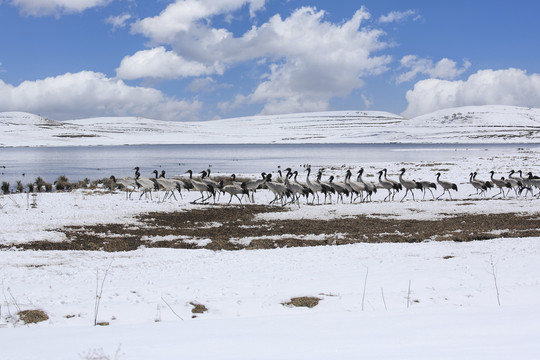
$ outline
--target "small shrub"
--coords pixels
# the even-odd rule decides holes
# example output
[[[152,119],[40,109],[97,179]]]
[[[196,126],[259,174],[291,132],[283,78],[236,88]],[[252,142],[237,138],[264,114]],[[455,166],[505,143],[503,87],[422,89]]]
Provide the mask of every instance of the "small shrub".
[[[91,181],[87,178],[83,179],[85,180],[79,180],[74,186],[74,188],[81,189],[88,188],[89,185]]]
[[[57,191],[68,191],[72,190],[72,184],[70,183],[68,178],[62,175],[58,177],[54,184]]]
[[[1,190],[3,194],[9,194],[9,189],[10,185],[9,182],[7,182],[3,181],[1,186]]]
[[[18,180],[17,183],[16,188],[18,193],[23,193],[24,191],[24,187],[22,183],[22,181]]]
[[[22,310],[24,311],[20,311],[16,314],[19,316],[19,320],[23,322],[25,324],[33,323],[37,323],[48,320],[49,316],[42,310]]]
[[[53,186],[51,183],[45,183],[45,191],[48,192],[52,192]]]
[[[46,182],[45,181],[42,177],[38,176],[35,180],[34,182],[36,191],[39,192],[43,192],[41,191],[45,190],[45,186]]]
[[[110,190],[114,190],[115,188],[115,184],[112,179],[108,178],[105,178],[101,180],[101,182],[106,189]]]
[[[34,185],[33,183],[28,183],[27,186],[29,192],[31,193],[35,192]]]

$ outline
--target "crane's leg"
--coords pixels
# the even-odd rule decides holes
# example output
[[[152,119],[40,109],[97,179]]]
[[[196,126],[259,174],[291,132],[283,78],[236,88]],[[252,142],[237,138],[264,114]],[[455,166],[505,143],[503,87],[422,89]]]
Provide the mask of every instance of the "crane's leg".
[[[406,189],[406,192],[404,196],[401,200],[400,202],[403,202],[409,191],[410,190]]]

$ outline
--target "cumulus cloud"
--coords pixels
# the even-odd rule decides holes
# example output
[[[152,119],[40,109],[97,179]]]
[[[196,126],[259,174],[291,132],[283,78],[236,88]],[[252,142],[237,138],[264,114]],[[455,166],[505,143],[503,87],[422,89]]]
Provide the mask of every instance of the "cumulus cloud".
[[[68,73],[58,76],[35,81],[25,81],[15,87],[0,80],[0,108],[6,111],[24,111],[42,114],[54,119],[61,120],[99,116],[139,116],[167,120],[191,120],[196,118],[201,106],[199,102],[180,101],[166,96],[158,90],[149,88],[128,86],[121,80],[109,78],[103,74],[89,71],[84,71],[77,73]]]
[[[540,74],[533,74],[529,75],[523,70],[510,68],[503,70],[482,70],[472,75],[465,81],[453,81],[434,79],[423,80],[416,83],[413,89],[408,91],[406,95],[408,106],[402,115],[409,118],[441,109],[455,107],[471,105],[491,105],[495,104],[534,107],[540,107]]]
[[[250,14],[253,16],[255,12],[264,8],[265,0],[222,0],[218,1],[212,0],[179,0],[167,6],[159,15],[139,20],[132,25],[132,30],[137,33],[141,33],[154,41],[158,43],[168,43],[174,40],[176,35],[190,31],[197,23],[200,19],[207,19],[219,14],[226,14],[238,9],[246,4],[250,5]]]
[[[435,78],[451,80],[463,74],[471,65],[470,61],[464,60],[461,68],[459,68],[456,62],[447,58],[444,58],[434,64],[431,59],[420,58],[414,55],[407,55],[400,60],[401,68],[407,68],[409,70],[397,76],[396,81],[397,84],[413,80],[418,74],[423,74]]]
[[[119,78],[130,80],[141,78],[154,78],[169,79],[174,78],[205,75],[215,73],[222,73],[222,69],[217,62],[212,67],[196,61],[188,61],[174,52],[166,50],[163,46],[147,50],[140,51],[131,56],[125,56],[116,72]]]
[[[24,14],[32,16],[38,16],[57,15],[73,13],[80,13],[90,8],[107,5],[112,0],[11,0],[11,4],[20,8],[21,12]]]
[[[381,16],[379,19],[380,24],[381,23],[387,23],[400,22],[406,20],[407,18],[414,17],[413,20],[416,20],[421,19],[421,16],[417,14],[417,12],[413,10],[407,10],[402,12],[396,11],[390,12],[389,14]]]
[[[265,71],[264,76],[258,79],[259,83],[251,93],[237,98],[234,106],[238,106],[238,98],[247,103],[264,103],[263,114],[327,109],[331,98],[337,96],[344,96],[363,85],[362,77],[387,71],[387,66],[392,59],[388,56],[376,56],[372,54],[388,46],[380,38],[384,35],[383,31],[362,25],[370,18],[369,12],[363,7],[354,13],[352,17],[337,24],[325,21],[326,13],[309,6],[295,10],[289,17],[283,18],[279,15],[274,15],[264,24],[252,28],[237,38],[228,30],[209,27],[209,23],[196,20],[227,11],[247,3],[257,9],[265,2],[230,0],[222,2],[192,1],[177,2],[168,6],[159,16],[140,20],[132,26],[132,31],[148,36],[152,42],[170,44],[172,51],[165,53],[162,49],[158,55],[172,58],[175,53],[187,61],[205,65],[197,68],[201,74],[219,73],[245,61],[253,61]],[[125,79],[129,72],[129,78],[144,77],[167,77],[162,67],[144,66],[145,70],[128,71],[128,68],[144,68],[127,62],[128,56],[118,70],[117,75]],[[181,72],[177,67],[169,67],[169,77],[190,76],[189,72]],[[151,53],[140,52],[146,56]]]
[[[110,16],[106,18],[105,22],[112,25],[113,27],[113,31],[122,28],[126,27],[127,24],[126,24],[129,19],[131,19],[131,15],[127,14],[122,14],[124,15],[114,16]]]
[[[389,56],[373,56],[372,53],[385,47],[380,38],[383,33],[379,30],[360,26],[371,16],[364,8],[357,11],[351,19],[338,25],[324,21],[325,12],[306,7],[296,10],[289,18],[283,19],[277,15],[259,29],[255,29],[245,36],[251,40],[254,45],[250,49],[259,48],[280,56],[280,62],[270,63],[269,72],[249,97],[250,101],[265,104],[263,111],[264,114],[298,111],[327,110],[331,97],[348,95],[351,91],[363,86],[362,77],[372,74],[379,74],[387,70],[387,66],[391,60]]]

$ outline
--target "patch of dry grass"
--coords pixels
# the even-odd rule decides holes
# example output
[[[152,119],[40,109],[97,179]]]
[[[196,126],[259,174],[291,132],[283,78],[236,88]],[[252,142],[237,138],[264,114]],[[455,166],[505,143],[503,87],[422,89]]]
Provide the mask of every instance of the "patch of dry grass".
[[[196,303],[194,302],[190,302],[190,305],[194,306],[192,307],[194,308],[190,311],[194,314],[200,314],[204,313],[208,311],[208,309],[205,305]]]
[[[17,314],[19,318],[19,320],[23,322],[24,324],[37,323],[48,320],[49,316],[42,310],[36,309],[34,310],[27,310],[19,311]]]
[[[289,302],[282,303],[282,305],[292,307],[305,307],[312,308],[318,305],[318,304],[321,299],[322,298],[307,296],[303,296],[305,297],[297,297],[291,298]]]
[[[8,248],[14,246],[24,249],[43,250],[86,250],[115,252],[135,250],[141,246],[163,248],[178,248],[189,249],[204,248],[212,250],[270,249],[284,247],[297,247],[351,244],[361,242],[371,243],[394,242],[416,243],[427,240],[436,241],[467,241],[482,240],[506,237],[527,237],[540,236],[540,214],[536,213],[526,215],[515,213],[464,215],[447,214],[444,218],[432,220],[399,219],[361,215],[324,220],[314,219],[285,219],[261,220],[256,216],[263,213],[288,211],[286,208],[260,205],[249,206],[211,206],[186,211],[166,212],[154,212],[140,215],[135,219],[137,226],[131,222],[123,224],[105,224],[77,226],[69,226],[54,230],[65,234],[67,241],[61,242],[38,241],[21,244],[4,244],[0,248]],[[238,241],[249,237],[249,242]]]

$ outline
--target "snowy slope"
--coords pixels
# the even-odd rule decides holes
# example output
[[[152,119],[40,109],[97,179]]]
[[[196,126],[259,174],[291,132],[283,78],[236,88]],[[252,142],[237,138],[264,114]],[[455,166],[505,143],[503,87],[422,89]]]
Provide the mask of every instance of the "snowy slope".
[[[143,144],[208,144],[256,143],[260,144],[279,143],[489,143],[540,143],[540,109],[535,109],[506,106],[477,106],[443,110],[409,119],[391,113],[374,111],[341,111],[246,117],[199,122],[173,122],[134,117],[117,117],[93,118],[61,122],[45,119],[35,115],[23,113],[0,113],[0,146],[69,146]]]

